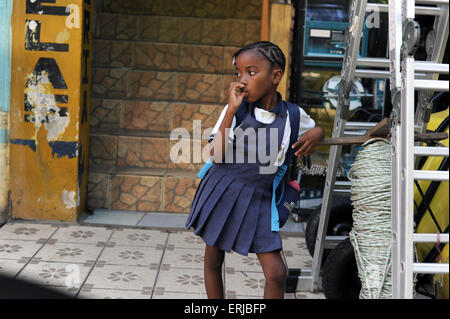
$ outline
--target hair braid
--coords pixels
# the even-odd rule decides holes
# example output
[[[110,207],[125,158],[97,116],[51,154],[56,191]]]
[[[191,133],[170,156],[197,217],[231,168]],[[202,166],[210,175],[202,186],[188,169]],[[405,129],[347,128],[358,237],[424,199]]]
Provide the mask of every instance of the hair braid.
[[[285,68],[286,60],[284,55],[281,49],[275,44],[269,41],[259,41],[248,45],[240,49],[233,54],[233,63],[235,66],[235,61],[238,56],[243,52],[251,50],[255,50],[265,57],[271,64],[273,68],[273,66],[277,66],[281,68],[284,73]]]

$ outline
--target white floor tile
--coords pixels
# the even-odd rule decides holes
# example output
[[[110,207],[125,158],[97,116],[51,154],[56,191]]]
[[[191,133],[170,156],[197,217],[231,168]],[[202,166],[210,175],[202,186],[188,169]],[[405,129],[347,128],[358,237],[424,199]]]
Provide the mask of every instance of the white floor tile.
[[[286,252],[285,251],[286,260],[288,268],[298,268],[306,270],[311,270],[312,268],[312,264],[313,260],[311,256],[309,255],[291,255],[290,253]]]
[[[112,232],[113,231],[102,227],[73,226],[65,228],[66,227],[60,227],[56,233],[51,237],[58,242],[68,243],[87,244],[92,244],[105,243],[109,238]]]
[[[123,245],[126,246],[144,246],[155,247],[159,245],[165,245],[167,239],[168,233],[164,231],[143,229],[131,229],[123,228],[125,229],[115,230],[110,240],[113,243],[117,246]]]
[[[57,229],[55,226],[51,225],[31,223],[12,223],[3,225],[0,229],[0,239],[26,240],[34,241],[45,238],[46,239],[50,237]]]
[[[0,239],[0,259],[12,259],[17,260],[21,259],[25,257],[31,258],[42,246],[42,244],[38,244],[32,241],[17,240],[11,239]]]
[[[225,287],[227,295],[231,295],[262,297],[264,293],[265,281],[264,274],[256,272],[240,272],[242,271],[231,272],[231,273],[227,271],[225,274]]]
[[[179,292],[205,294],[204,279],[203,270],[197,269],[175,268],[171,268],[167,270],[161,269],[158,276],[156,284],[156,291]]]
[[[141,290],[145,287],[153,287],[154,285],[157,270],[152,270],[146,267],[115,265],[105,265],[100,267],[96,266],[90,274],[85,284],[90,286],[93,289],[101,288],[106,289],[111,289],[115,290],[119,289],[130,290]]]
[[[234,252],[225,254],[225,266],[227,270],[231,268],[235,271],[254,272],[262,272],[262,268],[260,263],[256,255],[256,254],[249,253],[248,256],[243,256]]]
[[[192,232],[186,232],[188,231],[184,232],[178,232],[170,233],[169,236],[168,240],[167,245],[174,245],[176,249],[177,248],[181,248],[200,249],[204,250],[205,248],[205,244],[202,238],[196,235]]]
[[[9,277],[13,277],[24,267],[24,263],[23,262],[19,262],[19,260],[13,260],[1,259],[0,262],[0,275],[6,276]]]
[[[286,252],[291,252],[292,254],[301,255],[309,255],[309,253],[306,247],[305,237],[286,236],[282,236],[282,240],[283,250]]]
[[[162,262],[163,265],[170,265],[171,268],[180,268],[199,269],[203,269],[204,257],[204,252],[198,249],[180,248],[167,248],[165,251]]]
[[[42,285],[63,287],[69,289],[70,291],[74,290],[78,290],[86,277],[91,267],[80,264],[44,262],[34,263],[30,262],[22,271],[17,278],[31,282],[37,283]]]
[[[138,266],[143,266],[148,267],[152,266],[157,268],[160,265],[163,249],[157,249],[153,247],[137,246],[116,246],[114,247],[105,247],[99,259],[99,262],[110,265]]]
[[[57,242],[53,244],[46,244],[38,253],[35,257],[43,261],[61,262],[68,263],[85,263],[95,261],[98,257],[103,247],[98,247],[94,245],[88,245],[69,243]]]

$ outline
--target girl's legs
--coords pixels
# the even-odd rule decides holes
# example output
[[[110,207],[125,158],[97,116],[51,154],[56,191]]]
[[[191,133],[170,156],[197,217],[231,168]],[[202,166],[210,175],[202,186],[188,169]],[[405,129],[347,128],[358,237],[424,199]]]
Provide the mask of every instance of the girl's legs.
[[[224,297],[222,277],[222,267],[224,259],[224,251],[220,250],[219,248],[206,245],[204,259],[204,270],[205,286],[208,298],[211,299],[223,299]]]
[[[264,299],[284,299],[284,292],[285,284],[287,273],[286,268],[279,251],[273,251],[271,252],[257,254],[259,260],[262,266],[266,281],[264,292]]]

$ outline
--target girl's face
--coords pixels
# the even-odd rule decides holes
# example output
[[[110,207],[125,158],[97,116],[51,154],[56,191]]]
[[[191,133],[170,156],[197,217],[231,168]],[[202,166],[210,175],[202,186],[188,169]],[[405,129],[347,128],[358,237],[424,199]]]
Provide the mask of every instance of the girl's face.
[[[247,93],[246,100],[249,102],[261,101],[263,105],[266,98],[271,98],[274,93],[278,84],[282,77],[282,73],[281,69],[271,66],[270,62],[261,54],[254,50],[249,50],[243,52],[236,57],[235,66],[236,64],[236,72],[237,80],[245,85],[243,91]]]

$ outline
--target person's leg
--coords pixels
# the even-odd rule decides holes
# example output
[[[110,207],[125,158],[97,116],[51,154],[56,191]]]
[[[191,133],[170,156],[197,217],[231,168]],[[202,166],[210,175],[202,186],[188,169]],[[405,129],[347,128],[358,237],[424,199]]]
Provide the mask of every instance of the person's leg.
[[[204,259],[204,275],[206,292],[209,299],[223,299],[224,297],[222,277],[222,267],[224,259],[224,251],[220,250],[219,248],[206,245]]]
[[[259,260],[262,266],[266,281],[264,292],[264,299],[284,299],[284,294],[285,284],[287,273],[286,268],[279,251],[271,251],[273,252],[263,253],[257,254]]]

